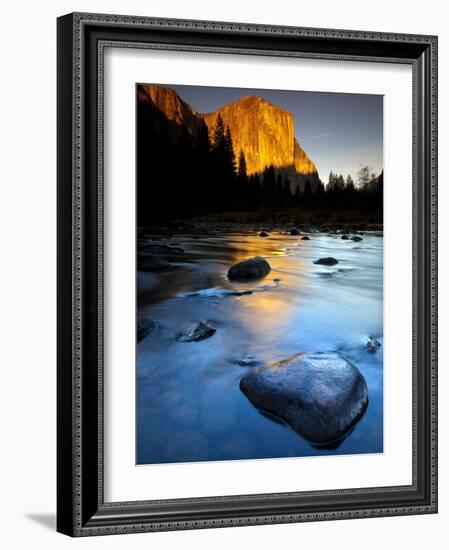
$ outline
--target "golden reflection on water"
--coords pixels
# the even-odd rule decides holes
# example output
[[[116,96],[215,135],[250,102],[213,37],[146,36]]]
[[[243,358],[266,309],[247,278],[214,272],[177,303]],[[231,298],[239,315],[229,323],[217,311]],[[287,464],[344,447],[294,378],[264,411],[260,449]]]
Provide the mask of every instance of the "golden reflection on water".
[[[233,252],[234,264],[254,256],[263,256],[271,266],[271,271],[265,278],[246,283],[238,286],[253,290],[253,294],[240,301],[241,306],[238,312],[240,319],[255,336],[266,330],[276,330],[289,323],[293,315],[297,315],[301,300],[301,287],[303,283],[303,275],[310,270],[308,263],[300,255],[301,249],[298,245],[298,238],[281,234],[267,238],[255,236],[248,236],[230,239],[228,243]],[[289,300],[285,292],[295,292],[295,297]],[[280,278],[278,282],[272,281]]]
[[[239,262],[254,256],[261,256],[267,259],[274,257],[288,257],[287,251],[299,250],[298,246],[298,238],[279,234],[273,237],[265,238],[254,236],[245,236],[231,235],[227,240],[227,245],[235,263]],[[304,267],[299,257],[299,262],[295,266],[296,270]]]
[[[232,233],[215,238],[189,240],[186,244],[180,243],[189,251],[178,259],[189,262],[169,272],[143,274],[152,284],[148,289],[142,288],[138,299],[140,307],[163,302],[184,293],[218,286],[238,291],[251,290],[253,294],[235,298],[231,301],[225,302],[226,306],[232,304],[233,311],[229,314],[243,323],[256,338],[260,338],[260,333],[270,329],[274,330],[288,324],[293,314],[297,313],[301,300],[301,290],[306,281],[304,275],[310,270],[310,261],[301,256],[302,243],[298,238],[282,233],[272,233],[269,238],[261,238],[256,232],[252,235]],[[255,256],[265,257],[271,267],[271,271],[265,278],[244,282],[231,282],[227,277],[227,271],[232,265]]]

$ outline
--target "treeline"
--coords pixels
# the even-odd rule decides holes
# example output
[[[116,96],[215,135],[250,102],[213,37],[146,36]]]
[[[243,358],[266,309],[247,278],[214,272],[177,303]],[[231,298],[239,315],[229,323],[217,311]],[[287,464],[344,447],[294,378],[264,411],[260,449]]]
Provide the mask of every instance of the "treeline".
[[[198,121],[198,127],[191,133],[186,127],[168,119],[159,109],[147,103],[138,103],[137,114],[137,213],[139,226],[151,225],[157,222],[211,215],[222,213],[240,213],[239,218],[250,217],[275,222],[288,215],[290,211],[299,209],[307,211],[320,210],[321,214],[341,209],[347,211],[365,211],[374,215],[377,223],[381,223],[382,207],[382,186],[355,185],[350,176],[344,179],[331,173],[326,188],[322,183],[312,192],[311,182],[306,179],[301,190],[298,186],[294,191],[287,175],[279,172],[272,166],[267,166],[261,175],[248,175],[245,156],[242,150],[235,156],[231,131],[219,114],[211,138],[205,123],[202,119]]]
[[[357,182],[355,182],[349,173],[345,178],[330,171],[328,182],[326,187],[320,186],[319,192],[317,196],[308,196],[302,205],[306,207],[318,207],[331,210],[364,211],[368,214],[373,214],[378,224],[382,222],[383,202],[383,172],[378,176],[370,171],[369,166],[364,166],[357,172]]]

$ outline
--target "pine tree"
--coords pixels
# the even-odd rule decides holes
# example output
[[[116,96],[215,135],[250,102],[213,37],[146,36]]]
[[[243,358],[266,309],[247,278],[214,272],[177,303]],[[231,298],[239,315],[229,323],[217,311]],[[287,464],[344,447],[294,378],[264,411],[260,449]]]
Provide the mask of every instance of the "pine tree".
[[[232,141],[229,129],[225,124],[219,112],[215,125],[212,151],[213,167],[213,171],[216,182],[215,191],[215,199],[217,204],[217,208],[221,211],[233,209],[236,195],[234,187],[235,181],[235,160],[233,154],[233,150],[231,153]]]
[[[246,159],[243,150],[240,150],[239,160],[238,165],[238,173],[239,179],[247,180],[247,170]]]
[[[213,150],[217,152],[224,153],[226,149],[226,145],[225,126],[222,118],[219,112],[216,122],[214,131],[213,146]]]
[[[226,157],[229,167],[230,175],[235,175],[236,171],[235,152],[234,154],[233,142],[231,132],[229,127],[227,124],[225,134],[225,145]]]
[[[210,150],[211,146],[209,138],[209,134],[207,126],[202,118],[200,124],[198,131],[197,146],[198,153],[206,155]]]
[[[263,174],[262,202],[262,205],[265,210],[270,211],[273,221],[276,221],[276,176],[274,166],[272,165],[265,167]]]
[[[346,178],[345,186],[347,190],[351,191],[354,190],[354,182],[350,174],[348,174]]]
[[[238,188],[237,192],[239,197],[241,197],[240,202],[241,207],[240,209],[244,208],[244,210],[251,210],[252,206],[251,190],[247,173],[246,161],[245,156],[242,149],[240,152],[238,161],[237,176]]]
[[[338,176],[331,171],[329,175],[327,190],[332,192],[336,190],[337,185],[338,181]]]

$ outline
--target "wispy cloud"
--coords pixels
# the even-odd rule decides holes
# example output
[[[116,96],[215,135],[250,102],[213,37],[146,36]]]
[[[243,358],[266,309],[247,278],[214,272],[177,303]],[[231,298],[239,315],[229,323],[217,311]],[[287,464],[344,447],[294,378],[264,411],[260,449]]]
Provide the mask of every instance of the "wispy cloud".
[[[313,136],[309,139],[316,140],[317,140],[325,138],[332,136],[332,133],[328,132],[329,133],[324,133],[316,135],[317,136]]]

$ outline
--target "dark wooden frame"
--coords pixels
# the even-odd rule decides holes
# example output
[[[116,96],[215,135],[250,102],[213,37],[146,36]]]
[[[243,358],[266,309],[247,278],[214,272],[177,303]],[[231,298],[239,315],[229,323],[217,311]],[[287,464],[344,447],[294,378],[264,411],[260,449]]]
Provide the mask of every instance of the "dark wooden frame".
[[[437,252],[437,38],[433,36],[409,35],[197,21],[188,21],[90,14],[69,14],[58,19],[58,432],[58,473],[57,530],[65,534],[76,536],[336,519],[423,513],[437,512],[437,274],[436,270]],[[254,55],[281,55],[348,60],[407,63],[413,66],[413,238],[413,482],[410,486],[260,495],[245,495],[159,501],[105,503],[103,497],[102,463],[103,458],[102,431],[103,420],[102,303],[102,204],[102,115],[103,49],[106,45],[221,52],[225,55],[248,53]]]

